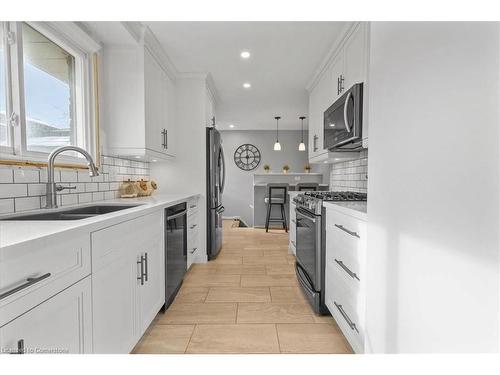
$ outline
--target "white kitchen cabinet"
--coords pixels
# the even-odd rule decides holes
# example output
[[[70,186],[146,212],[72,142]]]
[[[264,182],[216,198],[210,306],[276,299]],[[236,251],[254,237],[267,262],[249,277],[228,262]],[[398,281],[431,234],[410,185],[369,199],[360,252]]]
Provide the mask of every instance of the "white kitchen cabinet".
[[[94,353],[129,353],[151,322],[164,303],[165,289],[165,274],[163,228],[163,213],[159,211],[92,233],[92,257],[93,273],[92,277],[93,297],[93,319]]]
[[[158,158],[169,159],[175,156],[176,133],[175,128],[175,84],[174,77],[160,61],[159,57],[149,49],[145,41],[141,41],[136,45],[123,47],[107,46],[103,53],[103,90],[102,127],[108,154],[126,157],[137,156],[149,160]]]
[[[28,311],[0,328],[0,352],[18,352],[18,347],[23,354],[56,354],[63,353],[80,354],[92,352],[92,333],[91,288],[90,276],[76,283]]]
[[[334,318],[355,352],[364,353],[365,301],[365,276],[366,237],[367,227],[365,219],[349,215],[336,209],[334,204],[329,204],[326,211],[326,237],[325,272],[325,303]]]
[[[313,80],[314,84],[309,89],[309,163],[337,162],[355,159],[359,156],[357,152],[331,152],[327,149],[324,149],[323,124],[324,111],[330,107],[344,92],[358,82],[364,82],[363,109],[363,146],[367,147],[368,129],[367,124],[368,102],[367,87],[368,83],[369,27],[368,23],[355,23],[347,32],[346,36],[332,54],[331,58],[327,61],[324,68],[318,76]]]

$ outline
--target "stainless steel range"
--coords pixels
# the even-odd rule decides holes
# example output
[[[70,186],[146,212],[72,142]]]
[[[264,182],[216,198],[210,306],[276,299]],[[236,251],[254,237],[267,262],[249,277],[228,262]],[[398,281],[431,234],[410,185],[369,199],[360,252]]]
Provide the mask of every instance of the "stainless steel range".
[[[325,210],[322,205],[326,201],[367,201],[367,195],[363,193],[345,192],[306,192],[293,198],[296,205],[296,237],[295,241],[296,245],[296,273],[300,284],[304,293],[317,314],[327,314],[328,311],[324,303],[325,265]]]

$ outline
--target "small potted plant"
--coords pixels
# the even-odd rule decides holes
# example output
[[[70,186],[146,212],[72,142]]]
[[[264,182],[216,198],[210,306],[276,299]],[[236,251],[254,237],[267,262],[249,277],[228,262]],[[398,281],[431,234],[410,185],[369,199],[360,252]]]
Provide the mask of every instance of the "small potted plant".
[[[263,167],[263,168],[266,173],[269,173],[270,171],[270,166],[267,164],[266,163]]]
[[[288,165],[284,165],[283,168],[283,172],[284,174],[288,173],[288,172],[290,168]]]
[[[306,164],[304,168],[305,173],[309,173],[311,172],[311,168],[310,164]]]

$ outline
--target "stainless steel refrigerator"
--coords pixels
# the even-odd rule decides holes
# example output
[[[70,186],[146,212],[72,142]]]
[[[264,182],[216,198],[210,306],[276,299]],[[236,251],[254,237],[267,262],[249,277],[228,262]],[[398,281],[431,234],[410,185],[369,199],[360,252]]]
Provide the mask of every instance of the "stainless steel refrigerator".
[[[222,198],[224,189],[226,174],[224,155],[221,136],[219,132],[213,127],[206,128],[206,140],[207,164],[206,168],[207,194],[207,254],[209,260],[215,259],[221,250],[223,234],[222,229],[222,214],[224,211],[224,207],[222,204]]]

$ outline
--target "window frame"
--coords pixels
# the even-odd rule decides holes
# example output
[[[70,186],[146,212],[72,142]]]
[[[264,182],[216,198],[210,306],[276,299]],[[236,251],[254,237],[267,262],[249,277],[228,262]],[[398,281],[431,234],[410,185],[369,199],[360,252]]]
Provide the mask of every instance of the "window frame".
[[[96,98],[93,54],[97,53],[102,46],[92,39],[79,27],[73,22],[24,22],[75,57],[75,103],[77,146],[83,147],[94,157],[96,164],[100,164],[99,155],[99,147],[96,126],[98,122],[96,118]],[[25,112],[24,76],[23,55],[22,30],[22,22],[0,22],[0,26],[4,31],[4,37],[6,74],[6,118],[8,122],[12,113],[17,114],[17,124],[13,126],[7,126],[11,146],[0,146],[0,159],[31,162],[47,162],[48,153],[28,150],[26,134],[27,127]],[[58,158],[59,162],[86,166],[86,159],[69,154],[61,154]],[[7,41],[9,32],[13,33],[15,42],[10,44]]]

